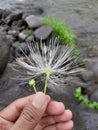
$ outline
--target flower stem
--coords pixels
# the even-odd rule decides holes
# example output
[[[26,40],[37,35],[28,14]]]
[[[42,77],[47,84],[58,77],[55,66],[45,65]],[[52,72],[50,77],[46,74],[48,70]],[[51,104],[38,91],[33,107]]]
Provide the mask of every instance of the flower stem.
[[[48,77],[50,76],[47,74],[46,76],[44,89],[44,94],[46,94],[47,87],[48,81]]]
[[[33,84],[34,92],[37,93],[37,91],[35,85],[34,86]]]
[[[32,79],[29,81],[29,86],[32,87],[33,87],[35,93],[37,93],[35,81],[36,80]]]

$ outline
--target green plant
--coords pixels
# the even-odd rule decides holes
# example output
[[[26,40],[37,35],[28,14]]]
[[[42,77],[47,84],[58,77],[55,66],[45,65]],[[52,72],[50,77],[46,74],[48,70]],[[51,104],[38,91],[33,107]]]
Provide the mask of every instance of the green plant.
[[[92,102],[88,99],[83,96],[82,93],[81,87],[79,87],[77,88],[76,89],[74,93],[74,96],[80,101],[81,101],[87,106],[93,109],[98,109],[98,102],[94,102],[96,101]]]
[[[64,22],[65,21],[62,21],[56,18],[52,17],[46,18],[44,16],[43,21],[43,23],[49,25],[53,28],[53,33],[57,35],[58,37],[59,35],[60,43],[63,45],[68,45],[74,47],[74,53],[73,51],[74,56],[76,56],[80,53],[79,52],[76,48],[76,46],[74,42],[75,35],[73,34],[72,30],[67,27]]]
[[[33,32],[33,30],[28,28],[25,30],[25,33],[27,37],[31,35]]]
[[[45,18],[44,16],[43,21],[43,23],[46,24],[50,25],[53,29],[53,32],[58,35],[61,41],[61,44],[66,44],[74,46],[73,38],[75,37],[71,30],[66,26],[65,26],[64,22],[53,17]]]

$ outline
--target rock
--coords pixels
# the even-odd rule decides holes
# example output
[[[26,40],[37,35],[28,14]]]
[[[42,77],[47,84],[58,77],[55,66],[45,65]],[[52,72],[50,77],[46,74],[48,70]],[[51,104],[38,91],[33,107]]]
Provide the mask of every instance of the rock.
[[[0,33],[0,76],[2,74],[6,67],[9,59],[10,49],[10,43],[8,39],[7,39],[5,34],[1,32]]]
[[[13,43],[12,46],[14,48],[18,48],[20,46],[20,42],[18,41],[17,41]]]
[[[4,25],[0,27],[0,30],[4,32],[7,32],[9,28],[9,26],[8,25]]]
[[[13,43],[16,42],[18,38],[19,31],[15,30],[9,30],[7,35],[6,35],[9,40],[10,40],[11,44],[15,44]]]
[[[8,35],[13,35],[14,36],[18,35],[19,32],[15,30],[9,30],[8,33]]]
[[[25,22],[28,24],[29,28],[36,28],[41,26],[42,24],[43,26],[42,17],[37,16],[33,15],[30,15],[25,18]]]
[[[80,112],[79,113],[83,121],[84,123],[85,121],[85,127],[87,128],[82,130],[98,130],[98,111],[90,109],[89,109],[85,107],[84,109],[79,108],[80,110]]]
[[[89,59],[88,69],[92,71],[93,71],[93,72],[95,76],[94,80],[97,84],[98,82],[98,57],[94,57]]]
[[[97,57],[98,55],[98,45],[96,44],[94,45],[90,45],[88,46],[86,51],[87,51],[88,58],[89,57]]]
[[[26,22],[22,19],[18,20],[18,21],[16,25],[21,28],[21,27],[26,26],[27,26]]]
[[[16,20],[20,20],[22,18],[23,12],[18,10],[15,11],[14,11],[9,15],[7,15],[9,16],[5,19],[7,24],[11,24],[9,23]]]
[[[0,82],[0,109],[2,105],[2,109],[3,108],[13,101],[14,100],[20,97],[28,95],[33,93],[34,92],[29,89],[31,88],[21,85],[19,85],[23,83],[23,81],[19,81],[19,74],[20,76],[19,70],[22,74],[22,70],[17,64],[16,66],[13,62],[13,64],[8,64],[6,69],[2,76],[1,75]]]
[[[0,18],[1,20],[4,10],[3,9],[0,9]]]
[[[90,81],[94,79],[94,73],[92,71],[84,69],[84,70],[79,73],[79,77],[85,82],[86,82]]]
[[[26,37],[27,37],[25,33],[24,32],[20,32],[18,35],[19,40],[21,41],[25,41]]]
[[[88,8],[91,9],[93,8],[93,5],[88,5]]]
[[[80,86],[84,88],[88,87],[87,86],[87,84],[82,81],[79,77],[69,77],[66,79],[66,83],[70,85],[71,86],[75,87]]]
[[[34,40],[34,36],[33,35],[29,36],[26,40],[26,42],[33,42]]]
[[[9,40],[11,43],[12,45],[16,40],[16,38],[12,35],[6,35],[6,36]]]
[[[39,15],[43,13],[45,11],[39,6],[35,7],[33,7],[32,13],[36,15]]]
[[[30,14],[37,15],[37,16],[42,14],[44,11],[42,7],[34,5],[32,6],[33,5],[30,6],[28,5],[26,10],[25,6],[23,10],[24,14],[28,14],[29,15]]]
[[[22,43],[16,48],[15,53],[15,57],[17,57],[24,56],[24,52],[27,56],[29,53],[29,49],[26,43],[24,42]]]
[[[3,9],[5,10],[1,10],[3,11],[2,14],[2,19],[6,19],[4,18],[8,17],[8,14],[9,16],[12,12],[12,10],[8,9]]]
[[[9,59],[9,63],[12,63],[15,59],[15,48],[12,46],[11,46]]]
[[[90,97],[91,102],[92,101],[94,101],[98,102],[98,89],[94,91]]]
[[[47,39],[50,34],[51,34],[53,29],[51,29],[53,28],[48,25],[44,25],[34,31],[34,33],[33,33],[36,39],[40,39],[43,40]]]
[[[21,31],[24,27],[25,29],[27,25],[26,22],[22,19],[21,19],[17,21],[13,21],[12,25],[11,26],[12,29],[15,30],[13,29],[20,30]]]
[[[28,15],[33,14],[33,15],[37,15],[37,16],[42,14],[44,12],[43,8],[39,6],[33,5],[29,3],[29,5],[25,6],[23,6],[23,9],[22,9],[24,13],[24,14]]]

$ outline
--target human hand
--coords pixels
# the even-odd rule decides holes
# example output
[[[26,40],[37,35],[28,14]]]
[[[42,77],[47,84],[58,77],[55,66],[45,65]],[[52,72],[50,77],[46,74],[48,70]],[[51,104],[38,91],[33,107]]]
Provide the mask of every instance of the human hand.
[[[69,110],[65,110],[64,104],[59,102],[53,101],[52,102],[49,96],[42,93],[43,92],[38,92],[37,94],[33,95],[23,98],[17,100],[4,109],[0,112],[0,130],[71,130],[73,126],[73,122],[71,121],[72,115],[71,111]]]

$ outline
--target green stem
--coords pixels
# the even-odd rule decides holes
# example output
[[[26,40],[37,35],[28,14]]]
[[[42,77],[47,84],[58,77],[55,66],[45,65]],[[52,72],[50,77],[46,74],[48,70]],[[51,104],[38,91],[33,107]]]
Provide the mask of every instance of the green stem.
[[[37,91],[35,85],[34,86],[33,84],[34,92],[37,93]]]
[[[46,94],[47,87],[48,81],[48,77],[50,76],[47,74],[46,76],[44,89],[44,94]]]

